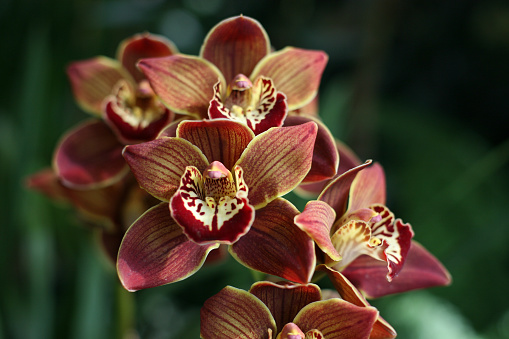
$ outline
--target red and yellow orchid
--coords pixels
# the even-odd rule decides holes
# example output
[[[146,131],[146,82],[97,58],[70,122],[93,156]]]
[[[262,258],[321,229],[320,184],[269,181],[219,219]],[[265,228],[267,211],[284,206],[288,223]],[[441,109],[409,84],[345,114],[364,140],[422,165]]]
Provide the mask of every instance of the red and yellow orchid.
[[[345,280],[338,279],[338,284],[343,294],[327,299],[323,299],[320,288],[314,284],[292,284],[284,283],[278,284],[264,281],[253,284],[249,292],[229,286],[224,288],[205,302],[201,310],[201,325],[200,332],[203,339],[263,338],[274,339],[332,339],[336,338],[369,339],[395,338],[396,332],[378,314],[377,310],[369,305],[355,288]],[[356,302],[355,304],[342,296],[345,295]]]
[[[330,178],[335,175],[339,160],[332,136],[326,126],[313,117],[300,114],[287,114],[316,106],[315,98],[318,90],[322,74],[328,59],[325,52],[288,47],[272,53],[268,35],[259,22],[246,16],[238,16],[224,20],[215,26],[207,35],[201,49],[199,57],[179,54],[168,57],[140,60],[139,66],[146,76],[157,95],[172,111],[201,119],[225,118],[246,124],[256,135],[272,127],[292,126],[310,121],[317,123],[319,127],[311,171],[302,182],[314,182]]]
[[[311,122],[293,127],[276,127],[256,136],[246,125],[225,119],[199,121],[184,121],[179,124],[174,138],[165,137],[141,144],[126,146],[124,156],[142,188],[164,202],[149,210],[133,224],[124,237],[118,256],[118,274],[127,290],[136,290],[166,284],[184,279],[200,268],[209,252],[223,244],[229,245],[231,254],[240,262],[250,268],[297,282],[308,282],[314,270],[315,260],[313,243],[307,235],[294,225],[293,220],[298,213],[297,209],[288,201],[279,197],[295,188],[309,171],[317,129],[317,125]]]
[[[76,100],[83,109],[102,120],[85,122],[68,132],[62,139],[57,147],[54,158],[54,167],[57,175],[65,186],[78,189],[92,189],[107,186],[119,180],[128,172],[128,168],[121,154],[124,145],[146,141],[154,139],[159,133],[173,118],[173,113],[165,107],[156,97],[144,75],[135,66],[139,58],[168,56],[178,52],[172,42],[160,36],[145,33],[136,35],[123,41],[118,47],[116,59],[100,56],[90,59],[71,63],[67,70]]]
[[[316,201],[309,202],[303,212],[295,220],[296,224],[315,240],[316,245],[325,253],[325,263],[335,269],[344,273],[352,282],[369,296],[373,297],[420,288],[450,284],[450,276],[443,266],[428,252],[411,239],[414,234],[410,225],[394,218],[394,214],[385,206],[386,195],[384,171],[378,163],[369,166],[372,161],[368,161],[347,171],[330,182],[324,189]]]

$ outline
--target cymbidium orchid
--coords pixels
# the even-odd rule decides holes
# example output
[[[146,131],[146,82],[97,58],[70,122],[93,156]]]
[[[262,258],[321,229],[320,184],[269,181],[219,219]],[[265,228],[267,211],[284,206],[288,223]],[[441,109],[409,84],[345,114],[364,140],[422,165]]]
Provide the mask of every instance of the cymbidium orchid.
[[[110,185],[120,179],[128,172],[128,168],[121,154],[124,145],[146,141],[154,139],[158,134],[173,118],[173,113],[165,107],[156,97],[148,82],[135,65],[140,58],[174,55],[177,51],[172,42],[160,36],[145,33],[136,35],[123,41],[118,47],[116,59],[100,56],[90,59],[71,63],[67,70],[75,97],[79,105],[85,110],[101,120],[88,121],[79,125],[67,133],[60,142],[54,155],[54,167],[57,175],[65,186],[78,189],[92,189]]]
[[[260,338],[277,339],[332,339],[336,338],[347,339],[369,339],[395,338],[396,334],[390,325],[378,315],[378,311],[369,305],[362,296],[340,273],[336,272],[335,286],[339,288],[338,293],[334,291],[332,298],[323,298],[320,288],[314,284],[303,284],[275,283],[263,281],[253,284],[249,292],[229,286],[225,287],[218,293],[207,300],[201,310],[201,338],[206,339]]]
[[[182,280],[200,268],[209,252],[223,244],[229,245],[231,254],[240,262],[250,268],[297,282],[308,282],[313,272],[315,261],[314,248],[311,239],[294,224],[293,219],[299,213],[290,202],[279,197],[295,188],[305,176],[310,168],[317,127],[313,122],[291,127],[274,127],[256,136],[246,125],[226,119],[199,121],[184,121],[179,124],[175,137],[163,137],[146,143],[127,146],[124,151],[124,156],[142,188],[164,202],[147,211],[136,221],[126,233],[118,255],[118,272],[123,285],[129,290],[137,290]]]
[[[357,286],[369,296],[374,297],[420,288],[435,286],[446,285],[450,282],[450,276],[443,266],[429,253],[412,239],[414,233],[410,225],[394,218],[394,214],[385,206],[386,196],[384,171],[378,163],[369,166],[372,161],[368,161],[347,171],[330,182],[324,189],[316,201],[309,202],[302,214],[296,217],[295,221],[297,225],[312,237],[325,254],[325,263],[336,270],[341,271]]]
[[[224,20],[215,26],[207,35],[201,49],[199,57],[180,54],[162,58],[143,59],[139,62],[139,66],[146,76],[154,90],[162,101],[174,112],[188,115],[198,119],[210,119],[225,118],[246,124],[256,135],[272,127],[292,126],[314,120],[319,127],[311,171],[302,182],[313,182],[331,178],[336,172],[339,159],[332,136],[326,127],[314,117],[301,114],[291,114],[292,111],[302,110],[309,105],[316,106],[315,100],[322,74],[328,58],[325,52],[288,47],[273,53],[267,33],[258,21],[245,16],[238,16]]]

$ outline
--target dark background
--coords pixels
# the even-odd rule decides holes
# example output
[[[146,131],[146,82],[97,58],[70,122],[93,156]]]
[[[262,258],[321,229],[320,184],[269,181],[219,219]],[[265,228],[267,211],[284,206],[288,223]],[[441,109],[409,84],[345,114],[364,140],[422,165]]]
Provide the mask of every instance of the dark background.
[[[509,224],[508,220],[509,100],[509,3],[505,1],[389,1],[385,0],[315,1],[304,0],[256,1],[201,0],[157,1],[4,0],[0,4],[1,60],[0,141],[1,214],[0,247],[0,338],[116,338],[128,328],[135,328],[127,338],[171,338],[197,338],[199,334],[199,309],[204,300],[228,284],[248,290],[252,280],[249,271],[232,260],[202,270],[183,282],[134,293],[123,292],[113,268],[96,248],[94,233],[83,227],[69,208],[58,206],[23,186],[24,177],[51,164],[52,151],[63,132],[88,117],[75,105],[64,68],[71,61],[102,55],[114,57],[118,43],[129,35],[145,31],[165,35],[176,43],[182,53],[196,54],[207,31],[222,19],[239,14],[255,17],[265,27],[275,49],[291,46],[325,50],[330,57],[320,88],[320,114],[335,136],[348,143],[363,159],[372,158],[382,163],[387,175],[389,207],[415,230],[416,238],[441,260],[454,276],[452,286],[387,297],[372,302],[403,338],[509,338]],[[301,210],[302,201],[294,200]]]

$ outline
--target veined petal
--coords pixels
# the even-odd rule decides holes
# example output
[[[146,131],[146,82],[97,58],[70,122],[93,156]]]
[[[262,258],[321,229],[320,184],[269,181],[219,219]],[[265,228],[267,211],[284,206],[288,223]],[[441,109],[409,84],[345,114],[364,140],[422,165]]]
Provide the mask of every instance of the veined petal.
[[[194,166],[200,171],[205,170],[209,163],[201,151],[195,146],[186,140],[179,138],[163,138],[135,145],[126,146],[123,152],[123,155],[130,167],[141,187],[158,199],[165,201],[169,201],[179,187],[181,178],[184,173],[187,166]]]
[[[376,298],[391,294],[400,293],[412,290],[427,288],[438,286],[445,286],[451,284],[451,277],[449,273],[440,262],[419,243],[412,241],[410,249],[406,258],[405,264],[397,276],[390,282],[386,279],[387,271],[387,266],[385,262],[378,261],[368,256],[361,256],[349,265],[342,273],[358,288],[362,291],[370,298]]]
[[[322,123],[316,119],[306,116],[289,115],[285,120],[284,126],[291,126],[300,125],[310,121],[316,122],[318,129],[315,144],[314,146],[312,164],[310,170],[302,182],[307,183],[320,181],[331,178],[336,174],[340,159],[338,151],[336,147],[334,138],[328,128]]]
[[[286,47],[283,50],[269,54],[257,64],[250,77],[252,79],[262,75],[270,78],[274,81],[276,88],[287,96],[289,111],[297,109],[304,106],[310,102],[317,94],[322,74],[328,59],[327,53],[320,51],[308,50],[291,47]]]
[[[217,248],[220,244],[199,245],[191,241],[183,234],[182,230],[171,217],[167,203],[161,203],[143,214],[129,229],[126,233],[119,250],[117,265],[118,274],[123,285],[127,290],[132,291],[158,286],[182,280],[195,273],[203,264],[207,255],[212,249]]]
[[[338,169],[338,176],[342,174],[349,170],[362,164],[361,160],[359,158],[351,148],[341,141],[335,138],[335,143],[341,160],[340,161]]]
[[[182,121],[187,120],[185,116],[183,117],[182,115],[178,115],[178,117],[176,118],[162,130],[160,132],[157,138],[172,137],[176,137],[177,135],[177,130],[178,126]]]
[[[84,111],[100,116],[102,113],[103,101],[107,96],[111,94],[114,87],[120,80],[125,80],[134,85],[134,81],[126,69],[122,67],[121,63],[116,60],[106,57],[100,56],[90,59],[71,63],[67,68],[67,73],[72,87],[73,93],[77,102]]]
[[[129,170],[121,155],[123,146],[117,139],[109,127],[101,121],[88,121],[76,127],[65,134],[59,143],[55,152],[53,162],[56,174],[65,186],[75,189],[93,189],[108,186],[121,179]]]
[[[337,251],[331,241],[330,232],[331,229],[336,217],[335,211],[327,204],[321,201],[311,201],[306,204],[304,211],[300,214],[296,216],[294,220],[296,225],[310,236],[322,251],[328,255],[332,260],[337,261],[341,260],[341,256]]]
[[[347,278],[339,272],[324,265],[319,265],[316,269],[316,271],[323,272],[327,274],[330,280],[341,297],[342,299],[360,307],[369,307],[370,304]],[[369,339],[391,339],[396,337],[396,332],[390,324],[380,316],[379,316],[374,325]]]
[[[126,39],[120,43],[117,52],[117,58],[123,66],[134,78],[137,83],[144,79],[144,75],[137,69],[136,65],[139,60],[145,58],[153,58],[169,56],[179,52],[173,42],[163,36],[147,33],[141,33]]]
[[[171,110],[177,113],[191,115],[197,118],[207,118],[209,103],[214,94],[214,85],[219,81],[224,84],[225,82],[224,78],[220,71],[212,64],[204,59],[192,56],[182,55],[174,55],[169,57],[146,59],[142,59],[137,65],[143,72],[149,81],[154,91],[165,105]]]
[[[266,32],[260,23],[252,18],[240,15],[236,17],[229,18],[222,21],[212,28],[206,37],[200,51],[200,56],[216,65],[224,75],[228,82],[234,78],[237,74],[250,74],[258,62],[270,52],[270,43]]]
[[[301,310],[293,321],[304,333],[316,329],[322,333],[324,338],[331,339],[368,339],[378,315],[378,311],[372,307],[360,307],[338,298],[331,299],[320,301],[309,304]]]
[[[371,164],[371,160],[367,160],[365,163],[351,169],[329,182],[320,195],[319,194],[318,200],[326,202],[328,204],[335,210],[338,217],[342,216],[346,212],[349,193],[351,185],[357,174],[361,170],[370,164]]]
[[[249,189],[249,199],[252,205],[257,209],[264,206],[275,198],[289,192],[298,185],[308,172],[311,166],[313,149],[318,126],[312,121],[298,126],[273,128],[255,137],[247,147],[237,164],[246,170],[244,178]]]
[[[275,333],[276,329],[276,324],[267,307],[262,302],[249,292],[229,286],[227,286],[218,293],[206,300],[201,310],[200,315],[201,322],[200,331],[201,338],[206,339],[233,339],[244,338],[249,339],[272,338],[268,333]]]
[[[369,207],[381,216],[381,220],[371,226],[372,236],[384,242],[387,246],[384,250],[388,269],[387,280],[390,281],[397,275],[402,268],[405,262],[411,244],[411,240],[414,234],[410,224],[403,224],[400,218],[394,221],[394,215],[388,208],[382,205],[374,205]]]
[[[385,204],[386,196],[386,188],[385,177],[383,169],[379,163],[373,163],[372,166],[365,168],[357,174],[351,185],[349,202],[348,205],[348,209],[352,211],[363,207],[367,207],[373,204]]]
[[[313,241],[294,224],[293,220],[299,211],[287,200],[278,198],[263,208],[256,211],[256,218],[249,232],[230,247],[230,253],[242,264],[252,269],[281,277],[288,280],[300,283],[306,283],[310,281],[316,261]]]
[[[277,329],[282,328],[284,325],[292,321],[301,309],[310,303],[321,300],[321,292],[319,287],[314,284],[277,284],[270,282],[264,281],[253,284],[249,292],[254,295],[259,299],[267,306],[275,320]]]
[[[193,241],[200,244],[204,244],[213,242],[217,243],[230,244],[234,243],[242,236],[249,231],[255,216],[254,208],[249,203],[247,196],[247,191],[239,189],[234,197],[224,196],[219,199],[203,196],[203,178],[200,171],[193,167],[188,167],[182,177],[180,187],[170,201],[170,207],[171,213],[176,222],[183,228],[185,234]],[[238,165],[235,169],[238,186],[244,186],[242,176],[242,170]]]
[[[178,125],[177,136],[187,140],[199,148],[207,158],[209,162],[218,161],[224,164],[226,168],[232,169],[244,150],[254,137],[253,132],[246,126],[242,124],[224,119],[219,120],[191,121],[184,121]]]

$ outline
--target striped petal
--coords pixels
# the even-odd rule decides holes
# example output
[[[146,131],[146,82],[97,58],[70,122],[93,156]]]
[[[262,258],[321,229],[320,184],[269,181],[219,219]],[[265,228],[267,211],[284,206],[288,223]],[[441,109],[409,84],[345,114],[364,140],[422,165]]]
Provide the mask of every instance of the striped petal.
[[[265,76],[270,78],[274,81],[276,88],[287,96],[289,112],[304,106],[312,101],[317,94],[322,74],[328,59],[327,53],[320,51],[308,50],[289,47],[280,51],[269,54],[257,64],[250,76],[251,80],[261,76]]]
[[[293,219],[299,212],[291,203],[284,199],[278,198],[263,208],[256,211],[256,218],[249,232],[230,247],[230,253],[242,264],[252,269],[281,277],[288,280],[300,283],[308,283],[313,273],[316,260],[313,241],[293,223]]]
[[[272,334],[276,332],[276,324],[270,313],[269,309],[258,299],[250,293],[230,286],[227,286],[218,293],[206,300],[201,310],[200,315],[201,320],[200,331],[201,338],[206,339],[249,339],[272,338]]]
[[[342,299],[360,307],[369,307],[370,305],[362,295],[346,277],[339,272],[324,265],[319,265],[316,271],[326,273]],[[392,326],[385,320],[379,316],[374,325],[369,339],[391,339],[396,337],[396,332]]]
[[[451,276],[444,266],[430,253],[419,243],[412,241],[411,246],[406,258],[405,264],[397,276],[390,283],[387,279],[387,267],[386,263],[374,259],[368,256],[361,256],[349,265],[342,273],[359,289],[370,298],[376,298],[391,294],[400,293],[413,290],[433,287],[438,286],[445,286],[451,284]]]
[[[106,57],[100,56],[90,59],[71,63],[67,68],[67,72],[75,99],[82,109],[97,116],[101,116],[103,109],[103,100],[112,93],[114,86],[121,80],[126,80],[134,86],[134,81],[126,69],[122,67],[121,63],[116,60]]]
[[[224,75],[228,83],[231,80],[238,74],[250,74],[258,62],[270,52],[270,43],[266,32],[259,22],[251,18],[242,15],[224,20],[211,29],[205,39],[200,52],[200,56],[216,65]]]
[[[378,163],[373,163],[373,165],[364,169],[357,174],[351,185],[349,202],[348,205],[348,209],[352,211],[375,204],[385,204],[386,198],[386,185],[384,172],[382,166]]]
[[[127,165],[121,156],[123,146],[117,139],[109,127],[101,121],[89,121],[78,126],[65,134],[59,143],[55,152],[53,161],[56,174],[65,186],[75,189],[94,189],[104,187],[115,183],[127,174],[129,170]]]
[[[338,298],[331,299],[320,301],[309,304],[300,311],[293,322],[305,333],[309,331],[316,330],[320,331],[324,338],[331,339],[368,339],[378,315],[378,311],[372,307],[360,307]]]
[[[178,51],[174,43],[163,36],[146,33],[141,33],[126,39],[120,43],[117,52],[117,58],[128,72],[132,75],[136,82],[142,81],[145,77],[136,66],[137,62],[141,59],[146,58],[153,58],[169,56],[178,53]]]
[[[251,204],[257,208],[263,207],[275,198],[284,195],[296,187],[307,174],[311,166],[313,151],[317,130],[317,126],[313,121],[297,126],[272,128],[253,139],[236,164],[245,169],[245,174],[244,178],[249,189],[249,199]]]
[[[311,201],[307,203],[303,212],[295,217],[295,224],[310,236],[321,250],[329,256],[332,260],[337,261],[341,260],[341,256],[336,250],[331,240],[330,233],[331,229],[336,217],[335,211],[327,204],[321,201]]]
[[[220,119],[222,120],[196,121],[184,121],[178,125],[177,136],[187,140],[200,149],[207,158],[210,163],[214,161],[220,161],[227,169],[231,170],[247,146],[254,137],[253,132],[244,125],[236,122]]]
[[[117,265],[118,274],[121,282],[127,290],[132,291],[158,286],[182,280],[195,273],[203,264],[208,253],[220,244],[199,245],[191,241],[183,234],[182,230],[171,217],[167,203],[161,203],[143,214],[129,229],[126,233],[119,250]]]
[[[203,171],[209,164],[206,158],[198,148],[186,140],[179,138],[166,138],[166,137],[144,143],[126,146],[123,152],[123,155],[141,187],[158,199],[165,201],[169,201],[179,187],[181,178],[185,171],[187,166],[195,166],[199,171]]]
[[[278,329],[282,328],[286,324],[292,322],[295,317],[301,309],[310,303],[321,300],[321,292],[319,287],[314,284],[294,284],[284,283],[278,284],[264,281],[253,284],[249,292],[254,295],[259,299],[267,306],[275,320]]]
[[[137,65],[143,72],[149,81],[154,91],[165,105],[171,110],[177,113],[190,115],[196,118],[208,118],[208,113],[209,101],[214,97],[214,85],[219,81],[224,84],[224,78],[220,71],[212,64],[206,60],[197,57],[184,55],[174,55],[169,57],[146,59],[142,59]]]

